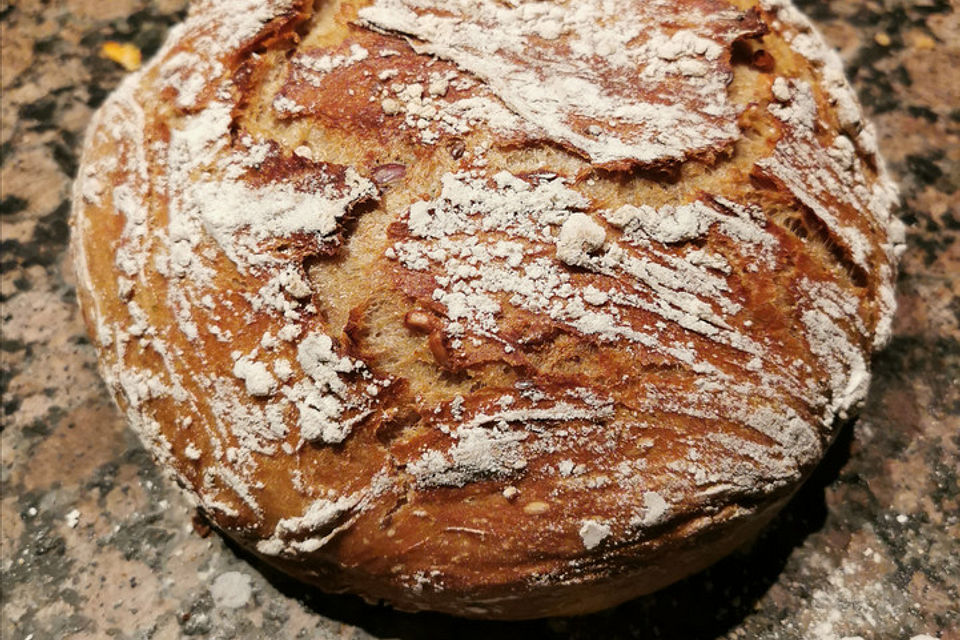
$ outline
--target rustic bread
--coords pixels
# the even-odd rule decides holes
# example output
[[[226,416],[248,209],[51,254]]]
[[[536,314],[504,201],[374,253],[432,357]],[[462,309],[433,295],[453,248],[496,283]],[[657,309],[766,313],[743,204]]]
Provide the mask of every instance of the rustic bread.
[[[848,417],[866,397],[870,354],[891,336],[894,274],[904,232],[891,212],[897,196],[837,58],[787,0],[592,0],[533,2],[485,0],[200,0],[147,67],[127,79],[98,112],[91,126],[75,191],[73,238],[81,302],[108,386],[140,437],[219,529],[268,562],[327,590],[353,592],[409,610],[428,609],[475,617],[524,618],[594,611],[661,587],[710,564],[758,531],[800,485],[833,437],[836,419]]]

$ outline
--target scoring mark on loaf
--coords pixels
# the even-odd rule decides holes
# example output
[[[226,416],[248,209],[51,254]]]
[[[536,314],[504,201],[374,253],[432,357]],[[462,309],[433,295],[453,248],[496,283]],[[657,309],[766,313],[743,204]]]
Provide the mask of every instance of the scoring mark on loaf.
[[[234,112],[239,94],[230,77],[237,50],[283,26],[272,21],[293,19],[297,2],[255,2],[243,10],[214,2],[195,9],[148,68],[128,79],[99,112],[91,130],[92,143],[120,150],[88,164],[77,184],[79,227],[90,228],[92,218],[84,217],[85,207],[103,207],[104,182],[113,183],[113,210],[123,218],[124,230],[114,262],[124,277],[116,287],[129,320],[106,310],[113,302],[102,297],[111,287],[92,296],[100,344],[114,349],[104,363],[105,375],[129,409],[128,414],[154,452],[179,473],[208,511],[239,520],[263,518],[261,460],[282,450],[291,455],[298,443],[288,441],[292,416],[299,442],[340,443],[370,414],[370,400],[391,383],[374,377],[361,364],[338,355],[328,335],[304,329],[318,321],[302,268],[293,257],[334,250],[339,240],[340,222],[358,202],[377,196],[376,185],[350,167],[312,161],[306,154],[285,152],[275,141],[259,139],[235,127]],[[169,135],[156,136],[156,123],[144,116],[140,94],[146,76],[174,92],[183,115],[168,122]],[[184,440],[152,419],[152,404],[167,397],[178,405],[178,427],[192,436]],[[141,309],[142,291],[167,304],[172,316]],[[166,213],[157,220],[146,200],[154,190],[165,194]],[[80,241],[81,278],[89,291],[96,291]],[[208,340],[240,346],[221,359]],[[173,460],[174,447],[182,447],[182,459],[205,465],[181,467]],[[154,186],[148,182],[154,167],[165,174]],[[168,320],[179,334],[169,335],[157,327]],[[151,352],[162,357],[162,367],[152,365]]]
[[[501,389],[495,400],[481,401],[474,399],[467,405],[463,397],[441,406],[429,419],[431,430],[422,434],[422,442],[429,450],[420,454],[421,447],[405,444],[412,452],[409,458],[397,457],[418,488],[459,487],[484,480],[503,479],[524,475],[528,469],[528,460],[542,458],[545,453],[562,450],[566,445],[562,441],[568,439],[573,441],[599,429],[614,416],[612,401],[587,388],[554,389],[542,390],[528,383],[514,389]],[[563,436],[547,432],[554,425],[567,425]]]
[[[338,128],[375,130],[378,136],[389,136],[394,132],[404,133],[421,145],[436,146],[441,140],[459,137],[487,127],[507,136],[533,135],[533,128],[510,110],[483,84],[451,63],[415,53],[403,39],[355,29],[348,39],[333,50],[306,50],[294,55],[282,86],[270,106],[281,120],[292,121],[309,117],[322,117]]]
[[[772,156],[757,163],[758,170],[778,179],[826,225],[832,235],[862,270],[869,261],[870,284],[879,307],[873,337],[873,349],[879,349],[890,340],[895,306],[893,276],[897,261],[905,250],[905,226],[893,213],[899,197],[897,186],[889,177],[883,160],[879,155],[873,125],[865,120],[855,94],[845,77],[842,61],[814,29],[812,23],[787,0],[761,0],[760,5],[782,23],[783,36],[790,46],[814,65],[836,115],[841,130],[830,147],[824,148],[815,137],[812,124],[819,116],[816,105],[809,102],[810,86],[801,81],[776,78],[773,97],[780,103],[767,107],[787,126]],[[874,167],[877,175],[870,183],[866,180],[867,167]]]
[[[277,523],[271,536],[257,542],[256,548],[259,553],[270,556],[293,556],[312,553],[320,550],[339,534],[351,527],[361,515],[366,505],[387,490],[391,482],[384,473],[373,476],[368,489],[348,495],[316,499],[310,504],[302,515],[284,518]]]
[[[412,37],[411,45],[417,51],[449,60],[481,79],[509,109],[522,118],[538,134],[586,154],[595,164],[629,164],[675,160],[732,144],[738,138],[737,107],[728,101],[726,87],[730,80],[729,47],[737,39],[762,35],[764,27],[756,17],[725,6],[725,11],[693,1],[658,3],[619,0],[566,5],[547,3],[508,5],[492,1],[450,0],[431,2],[420,0],[379,0],[359,11],[359,18],[371,27]]]
[[[274,141],[258,141],[247,133],[234,142],[231,133],[233,103],[214,102],[198,113],[184,119],[182,125],[172,130],[169,157],[166,164],[171,172],[170,185],[176,185],[170,208],[169,232],[180,260],[173,266],[185,272],[202,236],[201,229],[211,236],[239,269],[284,267],[290,256],[264,251],[266,243],[277,245],[279,239],[303,243],[303,251],[321,252],[335,246],[343,217],[358,203],[377,196],[377,188],[371,180],[359,176],[353,168],[315,162],[294,154],[285,155]]]

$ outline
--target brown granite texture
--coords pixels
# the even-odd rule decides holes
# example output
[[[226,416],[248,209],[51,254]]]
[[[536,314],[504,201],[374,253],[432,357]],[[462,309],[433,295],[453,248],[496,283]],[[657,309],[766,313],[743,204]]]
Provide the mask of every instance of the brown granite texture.
[[[924,634],[946,640],[960,640],[960,273],[960,16],[952,0],[805,0],[801,3],[841,52],[849,74],[879,130],[881,147],[903,190],[902,216],[911,226],[900,282],[900,307],[893,344],[879,356],[869,402],[859,419],[846,427],[822,468],[760,540],[739,554],[671,588],[604,613],[581,618],[511,624],[470,622],[434,615],[409,615],[307,590],[248,561],[217,536],[200,537],[187,504],[160,474],[112,405],[95,371],[95,359],[75,307],[72,275],[65,252],[70,189],[82,133],[93,111],[125,73],[118,65],[97,56],[102,41],[134,42],[149,57],[184,11],[184,0],[2,0],[2,129],[0,133],[2,261],[2,513],[2,635],[3,639],[333,638],[476,639],[485,638],[624,638],[905,639]]]

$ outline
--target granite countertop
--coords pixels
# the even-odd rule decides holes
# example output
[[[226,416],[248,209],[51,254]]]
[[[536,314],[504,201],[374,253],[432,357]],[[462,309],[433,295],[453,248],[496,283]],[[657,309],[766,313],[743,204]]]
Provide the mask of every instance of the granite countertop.
[[[184,0],[0,0],[3,33],[0,228],[2,232],[2,449],[0,520],[3,639],[336,638],[624,638],[906,639],[925,634],[945,640],[960,640],[960,239],[960,15],[952,0],[805,0],[801,3],[842,55],[849,74],[879,132],[880,145],[903,192],[902,218],[909,224],[909,245],[899,280],[900,305],[893,344],[876,358],[872,391],[860,419],[846,426],[818,472],[759,540],[705,572],[665,590],[610,611],[580,618],[516,623],[480,623],[427,614],[410,615],[312,591],[256,565],[198,521],[181,495],[165,480],[112,405],[95,369],[95,357],[76,309],[71,268],[66,253],[70,188],[85,127],[93,112],[126,71],[98,53],[107,40],[133,43],[149,57],[184,13]]]

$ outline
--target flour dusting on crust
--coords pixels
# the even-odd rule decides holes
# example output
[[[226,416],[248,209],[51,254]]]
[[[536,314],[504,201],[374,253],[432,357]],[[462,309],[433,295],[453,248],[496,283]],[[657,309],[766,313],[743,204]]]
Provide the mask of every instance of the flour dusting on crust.
[[[413,37],[413,48],[451,61],[482,79],[509,108],[549,138],[585,153],[594,163],[647,163],[683,159],[688,155],[731,144],[740,135],[736,126],[737,108],[726,100],[726,85],[730,82],[729,47],[737,39],[761,34],[760,23],[730,8],[723,11],[702,2],[640,2],[633,0],[570,3],[502,3],[491,0],[480,1],[380,0],[359,12],[362,21],[377,28]]]
[[[503,582],[544,591],[613,571],[624,548],[656,566],[655,540],[735,525],[789,494],[823,454],[838,419],[850,418],[867,395],[870,354],[891,336],[895,266],[903,248],[903,228],[893,215],[897,195],[837,58],[788,1],[766,0],[747,12],[721,0],[538,2],[386,0],[338,5],[340,39],[315,37],[314,4],[303,0],[199,1],[148,67],[126,79],[95,116],[75,190],[74,239],[81,300],[100,353],[103,377],[145,443],[220,527],[279,562],[317,561],[315,576],[333,576],[343,561],[381,581],[376,597],[428,598],[471,582],[475,566],[498,566]],[[763,46],[765,37],[787,45],[809,62],[746,72],[734,50]],[[512,594],[492,587],[483,599],[464,594],[456,612],[507,612]],[[389,340],[412,347],[402,355],[373,348]],[[752,80],[747,97],[731,83],[738,72]],[[391,318],[389,327],[364,324],[373,316]]]

